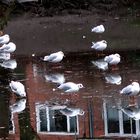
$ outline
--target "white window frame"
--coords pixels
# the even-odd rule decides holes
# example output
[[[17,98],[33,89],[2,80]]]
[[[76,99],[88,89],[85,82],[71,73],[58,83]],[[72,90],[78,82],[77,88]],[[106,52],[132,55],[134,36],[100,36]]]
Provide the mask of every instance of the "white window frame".
[[[11,130],[9,130],[9,134],[15,134],[15,130],[14,119],[14,114],[10,112],[11,114],[11,116],[10,121],[11,119],[13,129]]]
[[[77,128],[77,132],[72,133],[71,131],[70,133],[70,117],[67,116],[67,132],[50,132],[50,127],[49,123],[50,125],[49,114],[49,107],[48,109],[47,105],[43,104],[37,104],[35,105],[36,113],[36,120],[37,132],[43,134],[48,134],[52,135],[50,134],[55,135],[78,135],[79,133],[79,127],[78,116],[76,116],[76,122]],[[39,109],[43,106],[45,108],[46,108],[47,123],[47,130],[49,131],[45,132],[40,131],[40,122],[41,122],[39,114]]]
[[[135,120],[135,121],[136,127],[135,125],[136,129],[136,134],[126,134],[124,133],[123,122],[123,114],[122,110],[118,110],[119,122],[119,133],[108,133],[108,129],[107,116],[107,103],[105,102],[103,103],[103,107],[104,121],[104,128],[105,136],[112,136],[127,137],[133,137],[131,136],[136,137],[140,136],[140,121],[139,120]]]

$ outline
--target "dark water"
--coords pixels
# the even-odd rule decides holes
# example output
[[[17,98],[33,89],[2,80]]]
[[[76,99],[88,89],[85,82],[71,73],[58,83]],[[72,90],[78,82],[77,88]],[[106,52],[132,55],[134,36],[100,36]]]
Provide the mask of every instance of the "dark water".
[[[93,25],[93,22],[88,23],[86,19],[86,24],[69,24],[69,20],[65,23],[58,24],[47,26],[42,17],[42,24],[37,22],[40,28],[36,31],[32,25],[36,23],[36,18],[25,25],[24,19],[18,22],[9,22],[9,23],[5,30],[11,37],[11,39],[18,47],[11,59],[15,59],[17,63],[17,67],[13,70],[0,67],[0,108],[1,112],[0,117],[0,139],[19,140],[56,140],[91,139],[96,138],[105,139],[139,139],[140,135],[140,96],[126,96],[119,93],[122,88],[134,81],[140,82],[140,52],[134,50],[139,48],[139,24],[134,22],[130,24],[130,20],[125,19],[120,25],[120,21],[116,18],[113,22],[104,19],[107,29],[104,35],[101,39],[107,39],[108,45],[108,51],[104,52],[104,56],[98,56],[96,52],[90,48],[91,42],[100,39],[94,34],[92,34],[90,29]],[[93,61],[101,60],[106,55],[116,52],[115,50],[122,50],[117,52],[121,55],[121,61],[114,70],[111,66],[106,70],[100,69],[93,64]],[[66,53],[62,62],[57,64],[46,63],[41,60],[42,56],[38,56],[36,52],[40,54],[47,53],[53,50],[58,50],[58,48],[72,52],[74,53]],[[57,89],[58,85],[58,81],[53,81],[47,80],[51,77],[59,77],[61,81],[59,82],[69,82],[82,83],[84,87],[77,92],[73,93],[67,93]],[[10,89],[9,84],[11,80],[19,81],[25,85],[27,95],[26,98],[22,98],[14,94]],[[23,57],[19,55],[31,56],[34,52],[35,57]],[[76,115],[69,116],[74,109]],[[91,53],[84,53],[83,50],[87,50]],[[127,48],[133,51],[126,51]],[[96,21],[93,20],[95,26]],[[82,54],[78,52],[82,50]],[[47,27],[49,29],[44,31]],[[116,80],[112,80],[114,77]]]
[[[14,70],[8,69],[0,68],[0,92],[0,107],[1,111],[0,120],[0,137],[4,139],[19,139],[23,140],[27,139],[31,140],[35,139],[39,140],[52,139],[67,139],[65,140],[88,138],[113,138],[116,136],[120,138],[138,138],[140,134],[140,121],[131,118],[123,112],[123,108],[134,105],[136,106],[134,111],[139,113],[140,101],[139,95],[133,97],[120,95],[119,92],[123,87],[129,84],[133,81],[137,81],[140,82],[140,52],[130,51],[132,52],[119,52],[121,56],[121,63],[118,64],[117,69],[113,70],[110,66],[107,71],[100,70],[92,64],[92,61],[102,58],[102,56],[98,57],[91,53],[77,53],[67,54],[61,63],[55,64],[44,62],[38,57],[27,58],[25,57],[15,57],[18,66]],[[61,81],[69,82],[82,83],[85,87],[74,93],[65,93],[62,91],[57,89],[58,84],[47,80],[47,77],[54,75],[61,76]],[[12,93],[9,87],[9,82],[12,80],[16,80],[21,82],[26,86],[27,97],[23,99]],[[69,107],[75,110],[81,110],[85,114],[70,117],[63,114],[63,110],[68,112]],[[118,79],[117,84],[107,82],[106,77],[111,75],[119,78]],[[13,114],[10,109],[15,102],[16,104]],[[129,109],[127,110],[131,111],[133,110]]]

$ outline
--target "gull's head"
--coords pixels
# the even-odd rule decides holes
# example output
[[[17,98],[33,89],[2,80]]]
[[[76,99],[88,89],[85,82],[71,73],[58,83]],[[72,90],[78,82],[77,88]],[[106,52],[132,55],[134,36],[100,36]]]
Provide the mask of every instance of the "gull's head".
[[[132,82],[132,84],[130,85],[135,86],[139,86],[139,83],[137,82]]]
[[[102,44],[103,43],[107,44],[107,41],[106,40],[102,40]]]
[[[64,53],[61,51],[58,52],[58,53],[64,56]]]
[[[8,43],[9,46],[13,46],[16,47],[15,43],[11,42]]]
[[[26,97],[26,93],[27,92],[24,91],[20,92],[19,96],[20,95],[22,97]]]
[[[26,103],[26,99],[24,98],[19,101],[22,103]]]
[[[115,56],[120,58],[121,56],[117,53],[116,52]]]
[[[79,115],[84,115],[85,111],[84,111],[81,109],[80,108]]]
[[[83,88],[84,87],[83,84],[79,83],[80,84],[77,84],[79,88]]]
[[[6,33],[3,37],[6,39],[10,40],[10,36],[7,34]]]

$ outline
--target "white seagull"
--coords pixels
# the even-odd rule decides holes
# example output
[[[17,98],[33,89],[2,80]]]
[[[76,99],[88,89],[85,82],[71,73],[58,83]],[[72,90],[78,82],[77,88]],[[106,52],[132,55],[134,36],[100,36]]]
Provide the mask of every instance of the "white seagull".
[[[105,59],[98,59],[100,60],[92,61],[90,62],[95,65],[98,69],[100,69],[104,71],[108,69],[108,63],[103,60]]]
[[[140,120],[140,108],[139,108],[136,106],[129,106],[125,108],[120,109],[127,115],[127,116],[135,120]]]
[[[23,111],[26,107],[26,99],[21,99],[17,101],[17,102],[10,106],[10,109],[12,113],[19,113]]]
[[[131,84],[123,88],[120,92],[120,94],[128,95],[132,96],[133,95],[137,95],[140,91],[140,86],[138,82],[132,82]]]
[[[72,82],[66,82],[68,83],[64,83],[59,86],[58,85],[58,89],[60,89],[64,91],[65,92],[75,92],[79,91],[80,88],[83,88],[83,85],[81,83],[77,84]]]
[[[45,56],[44,56],[43,60],[46,61],[55,63],[59,62],[63,59],[64,55],[65,54],[61,51],[58,52],[54,53],[53,53],[49,55]]]
[[[0,64],[1,67],[3,67],[7,69],[15,69],[17,67],[17,63],[16,60],[12,59],[14,60],[9,59],[11,60],[6,60],[1,63]]]
[[[79,108],[66,108],[59,111],[61,112],[61,113],[66,116],[71,117],[72,117],[80,115],[84,115],[85,112],[81,109]]]
[[[98,33],[102,33],[106,30],[105,29],[103,25],[99,25],[97,26],[92,28],[91,31],[92,32]]]
[[[107,74],[105,77],[106,82],[112,84],[120,85],[122,80],[121,76],[117,74]]]
[[[116,64],[120,63],[121,58],[119,54],[117,52],[116,54],[112,54],[108,56],[105,57],[104,60],[105,61],[109,64],[112,65],[118,65]]]
[[[9,53],[0,53],[0,60],[9,60],[11,58],[11,54]]]
[[[23,84],[17,81],[11,81],[9,85],[12,91],[18,95],[22,97],[25,97],[26,95],[25,88]]]
[[[64,74],[57,73],[55,74],[51,74],[45,75],[45,77],[46,81],[50,81],[50,82],[58,84],[61,84],[65,82],[65,79]]]
[[[16,45],[12,42],[10,42],[7,44],[2,45],[2,47],[0,47],[0,53],[11,53],[15,51],[16,49]]]
[[[96,42],[92,42],[92,44],[91,48],[97,50],[97,51],[101,51],[105,50],[107,46],[107,42],[104,40],[103,40]]]
[[[8,34],[4,34],[6,35],[0,36],[0,44],[5,44],[9,42],[10,40],[10,38]]]

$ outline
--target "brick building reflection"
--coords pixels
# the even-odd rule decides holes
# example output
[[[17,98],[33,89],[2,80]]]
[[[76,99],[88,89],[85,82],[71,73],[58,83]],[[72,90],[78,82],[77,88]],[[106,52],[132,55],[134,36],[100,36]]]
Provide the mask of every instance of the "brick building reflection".
[[[64,94],[60,91],[53,91],[52,89],[56,88],[56,84],[53,84],[45,81],[44,75],[47,70],[50,71],[47,69],[45,64],[37,64],[30,62],[26,67],[26,77],[28,80],[26,81],[27,97],[28,101],[27,105],[29,109],[30,115],[30,120],[31,126],[33,130],[36,134],[38,139],[44,140],[47,139],[56,139],[54,140],[61,139],[69,140],[76,139],[96,138],[127,139],[131,139],[132,133],[135,138],[139,135],[140,125],[139,121],[132,120],[116,107],[111,107],[118,105],[118,101],[120,100],[120,105],[127,105],[135,102],[139,103],[139,99],[134,100],[127,98],[116,98],[116,95],[110,96],[111,90],[114,90],[114,86],[113,87],[109,87],[103,82],[99,79],[92,79],[88,77],[83,80],[80,76],[78,80],[73,76],[73,81],[77,82],[81,81],[85,82],[84,85],[88,84],[90,85],[94,83],[93,87],[97,87],[96,88],[87,93],[85,89],[81,90],[79,93],[73,94]],[[60,113],[57,109],[51,110],[48,105],[48,102],[52,104],[55,103],[61,105],[61,106],[66,105],[70,107],[79,108],[83,109],[85,112],[85,114],[81,116],[79,115],[75,117],[67,117]],[[106,89],[108,93],[105,96],[104,92]],[[124,129],[127,127],[129,129]],[[133,131],[130,130],[133,128]]]

